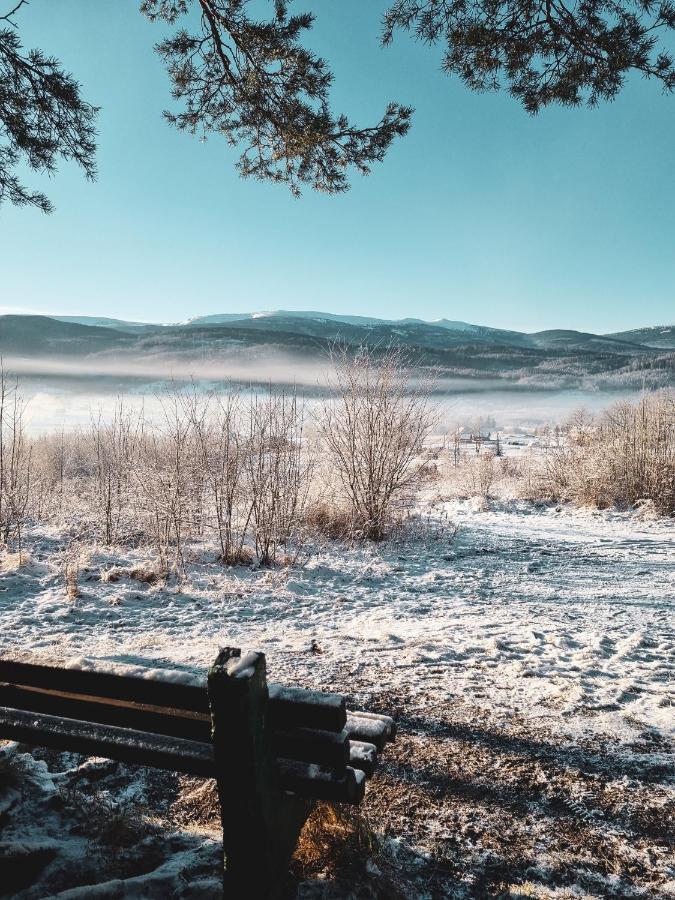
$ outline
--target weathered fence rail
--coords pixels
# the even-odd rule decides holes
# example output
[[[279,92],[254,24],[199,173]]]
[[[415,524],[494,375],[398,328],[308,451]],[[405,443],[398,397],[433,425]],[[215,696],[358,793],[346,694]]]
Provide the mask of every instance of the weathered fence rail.
[[[316,800],[357,804],[363,799],[366,779],[374,773],[378,753],[396,734],[392,717],[347,710],[343,696],[266,683],[265,656],[255,653],[242,657],[238,649],[227,648],[218,655],[204,686],[163,678],[160,671],[154,678],[64,667],[0,658],[0,737],[32,744],[217,779],[226,863],[224,884],[227,897],[276,898],[301,829]]]

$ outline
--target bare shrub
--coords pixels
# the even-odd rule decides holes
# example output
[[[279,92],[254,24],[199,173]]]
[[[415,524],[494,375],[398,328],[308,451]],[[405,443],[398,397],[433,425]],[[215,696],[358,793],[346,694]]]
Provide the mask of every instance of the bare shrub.
[[[335,347],[332,352],[333,375],[328,379],[331,394],[320,415],[320,431],[332,465],[352,514],[353,521],[362,534],[369,539],[382,540],[398,508],[418,481],[426,460],[424,444],[436,421],[436,413],[430,408],[431,379],[412,379],[403,350],[392,347],[379,355],[367,348],[359,348],[355,354],[345,347]]]
[[[140,506],[145,516],[145,526],[150,535],[163,574],[184,575],[184,542],[189,534],[202,529],[204,472],[199,464],[200,459],[194,421],[204,413],[194,392],[174,387],[161,397],[162,420],[152,429],[148,429],[143,435],[141,447],[141,464],[133,468],[136,487],[141,502]]]
[[[134,482],[133,473],[142,440],[144,423],[142,417],[126,409],[121,399],[117,404],[111,422],[104,422],[100,413],[97,418],[92,420],[88,437],[94,465],[94,485],[93,498],[103,541],[108,545],[115,543],[121,537],[122,531],[128,525]]]
[[[255,396],[248,407],[248,424],[245,463],[256,553],[261,564],[270,565],[277,561],[279,547],[286,547],[296,532],[302,520],[311,482],[313,462],[303,451],[304,410],[295,393],[274,395],[270,392],[264,397]]]
[[[220,558],[224,563],[232,565],[250,561],[250,554],[245,547],[246,535],[252,512],[252,506],[244,488],[245,466],[245,449],[241,434],[241,402],[239,396],[230,392],[223,396],[212,394],[206,400],[205,414],[199,415],[199,403],[195,400],[192,405],[192,422],[195,432],[198,457],[204,476],[207,495],[220,548]]]
[[[0,358],[0,545],[8,546],[13,539],[20,559],[22,552],[22,541],[23,527],[27,516],[31,494],[33,469],[32,446],[26,437],[24,425],[25,405],[19,393],[17,380],[11,380],[6,374]]]
[[[497,469],[494,453],[488,451],[477,455],[472,455],[464,460],[464,464],[461,471],[461,477],[464,493],[470,496],[478,496],[486,500],[490,498],[492,488],[497,477]]]
[[[661,514],[672,515],[675,511],[675,396],[671,391],[651,394],[645,393],[635,404],[624,400],[612,406],[595,420],[584,413],[577,414],[569,423],[564,439],[549,447],[540,479],[542,492],[552,497],[605,507],[612,505],[634,504],[641,500],[650,500]]]

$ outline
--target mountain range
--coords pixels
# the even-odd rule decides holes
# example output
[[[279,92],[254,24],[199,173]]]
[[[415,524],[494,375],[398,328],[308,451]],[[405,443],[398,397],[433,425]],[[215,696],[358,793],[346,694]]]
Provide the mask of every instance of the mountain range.
[[[144,361],[177,360],[186,365],[206,362],[222,366],[224,378],[230,362],[247,363],[254,372],[256,365],[266,359],[320,361],[335,341],[381,349],[394,343],[407,347],[420,366],[433,366],[444,375],[467,378],[484,377],[543,386],[572,386],[594,380],[600,387],[661,386],[675,384],[675,325],[659,326],[606,334],[557,329],[528,333],[442,319],[431,323],[418,319],[385,320],[366,316],[345,316],[320,312],[275,311],[259,313],[229,313],[197,317],[182,323],[162,325],[101,317],[17,315],[0,315],[0,352],[8,359],[77,361],[80,366]]]

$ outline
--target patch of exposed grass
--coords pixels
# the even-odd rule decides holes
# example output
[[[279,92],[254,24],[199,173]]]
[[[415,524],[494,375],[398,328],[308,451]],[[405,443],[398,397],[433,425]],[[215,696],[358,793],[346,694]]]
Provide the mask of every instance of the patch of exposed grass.
[[[115,583],[125,578],[137,581],[137,582],[152,585],[160,583],[165,580],[165,575],[154,568],[147,566],[124,567],[120,566],[114,566],[101,573],[101,581],[105,583]]]

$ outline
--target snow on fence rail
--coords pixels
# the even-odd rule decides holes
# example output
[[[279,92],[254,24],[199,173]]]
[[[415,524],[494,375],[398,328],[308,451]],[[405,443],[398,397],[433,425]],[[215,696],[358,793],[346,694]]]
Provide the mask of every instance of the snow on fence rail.
[[[317,799],[358,804],[364,796],[366,778],[374,773],[378,753],[396,734],[392,717],[347,710],[343,696],[266,683],[265,655],[253,653],[242,658],[239,649],[228,648],[220,652],[204,683],[182,673],[154,669],[151,677],[135,666],[128,675],[86,662],[66,668],[35,661],[0,658],[0,737],[217,779],[226,859],[225,886],[235,896],[254,896],[261,899],[275,897],[303,825]]]

